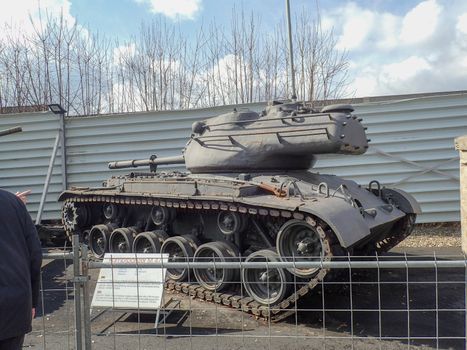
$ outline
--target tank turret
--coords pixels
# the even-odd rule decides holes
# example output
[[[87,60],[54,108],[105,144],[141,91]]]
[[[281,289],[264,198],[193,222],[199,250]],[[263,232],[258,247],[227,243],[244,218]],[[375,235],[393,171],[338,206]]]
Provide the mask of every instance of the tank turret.
[[[185,163],[187,169],[192,173],[216,173],[275,170],[301,170],[311,168],[320,154],[348,154],[355,155],[365,153],[369,145],[364,128],[357,117],[351,114],[354,109],[349,105],[335,105],[324,107],[320,112],[300,103],[285,103],[273,102],[261,114],[248,110],[237,110],[193,124],[191,137],[183,152],[183,156],[163,158],[152,157],[147,160],[135,160],[109,163],[110,168],[134,167],[151,165],[153,171],[158,164],[168,164]]]
[[[339,105],[329,106],[318,112],[300,103],[271,104],[263,113],[237,110],[209,119],[204,122],[194,124],[192,136],[184,151],[186,167],[193,173],[218,172],[229,172],[280,169],[280,170],[305,169],[312,168],[319,154],[362,154],[367,150],[368,146],[364,128],[356,117],[350,113],[354,110],[348,105]]]

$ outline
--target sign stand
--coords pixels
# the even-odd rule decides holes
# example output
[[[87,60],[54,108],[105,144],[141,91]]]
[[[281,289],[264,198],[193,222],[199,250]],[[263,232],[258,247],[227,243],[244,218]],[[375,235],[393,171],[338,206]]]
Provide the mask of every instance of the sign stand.
[[[172,314],[172,312],[176,310],[180,310],[181,306],[181,301],[176,299],[170,298],[166,303],[156,310],[156,315],[154,323],[154,327],[156,330],[156,334],[158,334],[158,328],[160,323],[164,323],[168,317]],[[135,313],[135,310],[131,310],[117,309],[108,308],[101,311],[93,317],[91,318],[91,322],[92,322],[99,318],[107,312],[110,311],[120,311],[124,313],[116,319],[113,323],[117,322],[123,317],[127,314],[131,314]],[[154,314],[154,310],[136,310],[136,313]]]
[[[155,324],[154,326],[156,330],[156,334],[158,334],[158,329],[159,323],[165,323],[166,320],[171,314],[175,309],[180,309],[181,304],[181,300],[175,300],[171,297],[164,305],[162,309],[162,311],[160,307],[157,311],[156,315]],[[163,317],[162,320],[161,318],[160,320],[161,312]]]
[[[156,313],[155,328],[157,329],[160,322],[164,322],[174,309],[180,308],[180,301],[170,298],[167,302],[163,304],[165,276],[166,268],[154,268],[145,267],[144,264],[164,263],[168,261],[168,254],[145,254],[123,253],[109,253],[104,256],[103,262],[113,265],[118,263],[119,267],[111,268],[101,268],[91,304],[91,308],[100,307],[106,308],[92,318],[91,322],[97,319],[109,310],[124,312],[114,323],[123,317],[126,313]],[[120,267],[126,264],[130,265],[127,267]]]

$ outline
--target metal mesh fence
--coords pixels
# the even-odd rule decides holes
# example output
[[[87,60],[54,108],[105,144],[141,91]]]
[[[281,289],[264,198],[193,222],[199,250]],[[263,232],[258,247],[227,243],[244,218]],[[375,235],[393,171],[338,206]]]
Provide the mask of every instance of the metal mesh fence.
[[[67,274],[49,275],[46,268],[43,273],[42,304],[44,310],[34,322],[34,331],[27,338],[25,343],[49,349],[241,349],[462,349],[466,347],[466,317],[467,261],[464,256],[413,256],[406,254],[395,254],[377,257],[339,257],[330,262],[294,260],[287,262],[245,262],[240,259],[233,261],[182,261],[153,264],[138,258],[130,265],[111,260],[109,262],[89,261],[83,251],[80,270],[76,271],[63,259],[53,261],[62,264]],[[105,268],[112,272],[124,266],[133,269],[138,276],[138,268],[153,269],[166,268],[171,271],[190,269],[185,281],[178,283],[155,281],[140,278],[136,296],[138,307],[129,309],[89,307],[100,269]],[[296,268],[325,269],[330,271],[306,293],[302,291],[309,281],[291,274],[285,282],[288,295],[300,295],[298,302],[281,305],[260,306],[251,297],[252,292],[269,299],[282,292],[273,276],[282,270],[292,270]],[[159,310],[145,310],[139,292],[144,283],[163,283],[165,289]],[[231,271],[222,290],[201,288],[195,272],[208,271],[216,277]],[[83,293],[80,305],[69,303],[76,294],[72,287],[72,281]],[[112,290],[118,290],[125,281],[109,281]],[[53,297],[53,293],[61,293],[59,297]],[[244,286],[247,279],[250,286]]]
[[[43,265],[40,278],[40,293],[38,306],[36,308],[36,316],[33,322],[33,331],[27,335],[24,342],[24,347],[29,347],[45,349],[73,349],[75,340],[75,328],[74,317],[75,313],[74,304],[74,295],[72,254],[66,248],[62,250],[50,251],[44,251],[43,256]]]

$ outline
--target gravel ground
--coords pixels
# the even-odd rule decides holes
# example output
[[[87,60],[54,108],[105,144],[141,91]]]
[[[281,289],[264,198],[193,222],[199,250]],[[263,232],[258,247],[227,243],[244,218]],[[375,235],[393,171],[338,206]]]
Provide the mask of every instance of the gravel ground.
[[[440,223],[420,224],[416,225],[414,232],[406,239],[399,244],[398,247],[425,248],[442,247],[461,247],[461,226],[459,222],[453,223]]]

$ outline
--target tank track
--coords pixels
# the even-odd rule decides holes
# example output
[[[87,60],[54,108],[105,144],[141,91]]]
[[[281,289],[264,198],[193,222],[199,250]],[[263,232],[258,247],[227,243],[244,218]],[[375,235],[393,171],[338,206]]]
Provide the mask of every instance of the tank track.
[[[238,285],[229,293],[218,293],[207,290],[196,283],[178,282],[171,280],[166,281],[165,288],[172,293],[182,293],[194,298],[234,308],[253,315],[258,318],[269,319],[274,322],[284,319],[295,313],[295,306],[298,300],[307,294],[321,282],[328,273],[330,269],[321,269],[308,281],[297,278],[297,287],[293,293],[276,305],[268,307],[255,302],[252,298],[242,293],[242,287]],[[305,221],[316,228],[322,240],[324,252],[323,261],[329,261],[333,258],[332,248],[336,240],[334,235],[327,225],[310,216],[306,216],[301,213],[262,207],[247,206],[230,203],[211,201],[196,201],[164,199],[140,198],[121,196],[84,195],[80,197],[69,198],[64,202],[87,203],[110,203],[132,205],[153,205],[172,208],[179,208],[197,210],[222,210],[263,216],[293,218]]]
[[[407,214],[405,218],[403,218],[400,222],[396,224],[397,226],[392,235],[376,243],[375,252],[379,254],[386,252],[393,248],[401,242],[411,234],[414,228],[415,222],[415,214]]]

